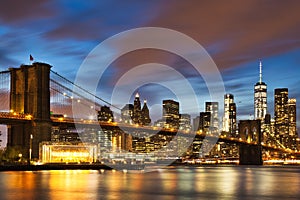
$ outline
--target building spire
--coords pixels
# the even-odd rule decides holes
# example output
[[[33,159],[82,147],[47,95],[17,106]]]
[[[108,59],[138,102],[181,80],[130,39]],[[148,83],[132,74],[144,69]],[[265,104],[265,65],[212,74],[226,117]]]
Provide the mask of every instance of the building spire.
[[[135,98],[139,98],[140,97],[138,91],[135,96]]]
[[[262,83],[262,62],[260,59],[259,64],[259,83]]]

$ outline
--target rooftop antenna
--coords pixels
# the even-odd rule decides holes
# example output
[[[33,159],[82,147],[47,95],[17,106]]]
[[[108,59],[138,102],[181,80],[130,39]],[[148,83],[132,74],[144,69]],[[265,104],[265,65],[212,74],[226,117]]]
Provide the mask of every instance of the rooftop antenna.
[[[262,83],[262,62],[260,59],[259,64],[259,83]]]

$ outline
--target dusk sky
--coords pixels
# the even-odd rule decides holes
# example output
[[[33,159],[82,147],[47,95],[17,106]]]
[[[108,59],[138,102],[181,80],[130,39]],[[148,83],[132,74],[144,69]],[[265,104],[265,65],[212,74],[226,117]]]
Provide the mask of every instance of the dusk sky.
[[[263,67],[263,80],[268,84],[268,111],[273,115],[274,88],[287,87],[289,90],[289,97],[298,98],[297,108],[299,112],[300,92],[299,88],[300,82],[300,1],[295,0],[277,1],[266,0],[220,1],[138,1],[92,0],[88,1],[72,0],[3,0],[0,7],[0,71],[5,70],[9,67],[18,67],[21,63],[28,64],[30,53],[35,61],[48,63],[53,66],[53,70],[63,75],[70,80],[74,80],[78,69],[89,52],[104,40],[116,34],[133,28],[146,27],[160,27],[167,28],[181,32],[194,39],[205,48],[216,64],[222,75],[226,92],[234,94],[239,119],[246,119],[254,113],[253,104],[253,88],[258,79],[258,62],[262,59]],[[187,62],[173,54],[158,50],[146,49],[132,52],[120,57],[109,67],[100,83],[97,95],[105,99],[109,99],[115,83],[122,75],[135,66],[147,63],[160,63],[171,67],[181,72],[187,80],[191,82],[195,91],[199,94],[200,110],[204,110],[204,102],[209,100],[204,82],[196,78]],[[139,89],[140,96],[147,99],[149,106],[161,104],[162,99],[174,98],[173,94],[161,86],[150,84]],[[298,128],[300,123],[300,117],[298,113]],[[162,109],[154,106],[152,110]],[[197,113],[191,113],[194,117]]]

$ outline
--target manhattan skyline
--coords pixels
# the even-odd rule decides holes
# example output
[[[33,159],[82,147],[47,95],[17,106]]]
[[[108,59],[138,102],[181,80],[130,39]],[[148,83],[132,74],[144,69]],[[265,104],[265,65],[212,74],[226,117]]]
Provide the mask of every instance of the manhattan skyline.
[[[300,63],[298,58],[300,53],[299,42],[299,26],[300,18],[298,13],[299,3],[295,1],[275,2],[266,1],[224,2],[203,2],[191,1],[187,2],[174,1],[170,4],[158,1],[145,2],[133,1],[127,4],[120,1],[103,1],[99,3],[95,1],[83,2],[77,1],[73,3],[53,1],[20,1],[16,0],[5,3],[0,9],[0,69],[5,70],[9,67],[16,67],[23,63],[28,65],[30,53],[36,61],[49,63],[53,66],[53,70],[65,75],[67,78],[74,79],[83,60],[94,47],[107,38],[121,32],[132,28],[152,26],[170,28],[188,35],[199,42],[208,52],[215,62],[223,77],[226,93],[234,94],[237,107],[237,113],[238,119],[247,119],[254,115],[253,96],[253,86],[259,79],[259,59],[263,65],[263,80],[268,86],[268,111],[274,117],[274,88],[289,88],[289,97],[300,99],[299,85]],[[145,63],[156,62],[166,64],[180,71],[193,85],[199,99],[199,110],[204,111],[204,103],[210,100],[203,80],[195,77],[193,72],[185,61],[170,53],[146,49],[141,51],[132,52],[120,58],[110,66],[100,83],[97,94],[105,99],[109,99],[115,82],[127,71],[137,65]],[[150,114],[156,113],[156,118],[161,116],[161,108],[153,105],[161,105],[162,99],[174,99],[174,94],[158,85],[148,85],[139,89],[140,96],[148,100]],[[199,114],[182,111],[180,113],[190,113],[193,117]],[[127,102],[119,102],[121,108]],[[221,112],[223,102],[219,102]],[[300,117],[298,112],[298,123]]]

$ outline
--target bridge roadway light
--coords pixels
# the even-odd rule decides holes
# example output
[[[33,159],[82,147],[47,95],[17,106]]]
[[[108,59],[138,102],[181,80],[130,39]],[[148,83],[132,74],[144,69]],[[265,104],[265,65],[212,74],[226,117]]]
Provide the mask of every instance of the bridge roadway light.
[[[117,125],[117,122],[112,122],[113,125]]]

